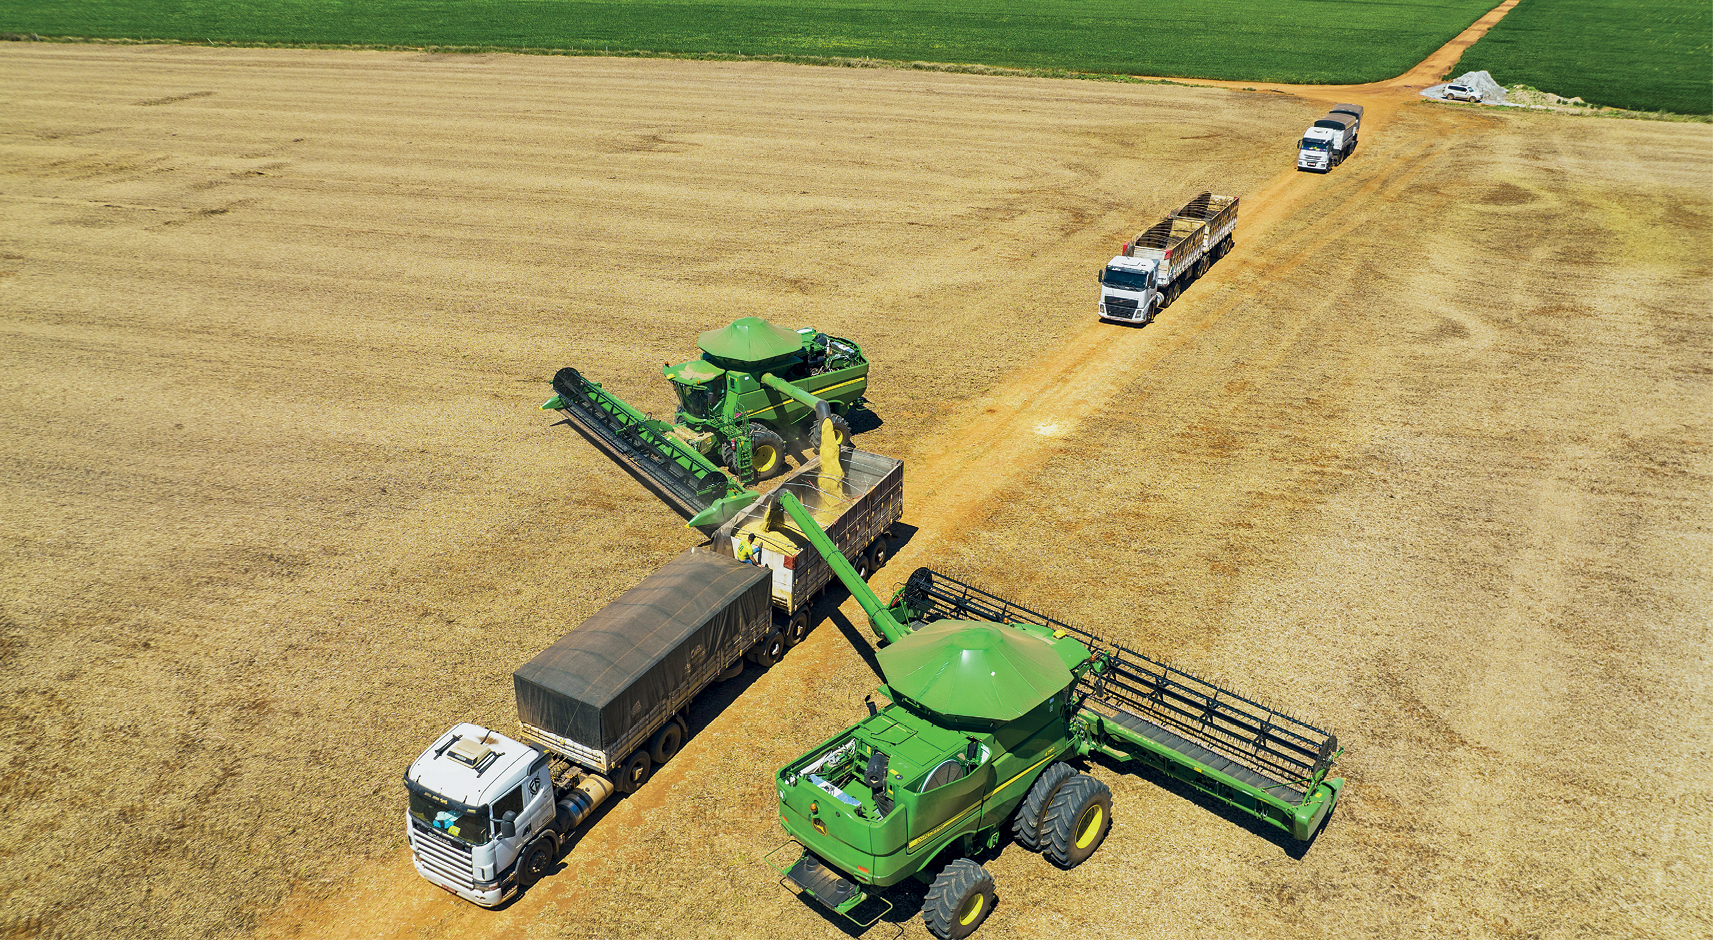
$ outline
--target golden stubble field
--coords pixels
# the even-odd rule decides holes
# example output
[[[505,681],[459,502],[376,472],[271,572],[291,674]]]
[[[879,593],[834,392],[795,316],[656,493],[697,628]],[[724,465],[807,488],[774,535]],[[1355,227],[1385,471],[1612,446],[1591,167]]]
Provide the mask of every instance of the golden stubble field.
[[[0,559],[1,936],[842,936],[759,863],[784,837],[773,818],[772,769],[854,719],[875,676],[849,641],[868,632],[848,602],[780,665],[717,688],[697,708],[698,735],[643,793],[615,804],[547,880],[498,913],[472,909],[415,877],[403,845],[401,771],[434,735],[461,718],[511,727],[510,670],[694,540],[673,515],[536,407],[554,368],[572,363],[657,414],[670,407],[657,365],[689,356],[696,333],[748,313],[857,338],[876,362],[871,398],[882,423],[860,445],[906,459],[908,543],[875,582],[884,590],[926,563],[1227,682],[1339,733],[1347,798],[1306,854],[1173,790],[1093,764],[1116,791],[1115,828],[1099,854],[1069,874],[1010,844],[990,860],[1001,902],[979,936],[1323,937],[1703,937],[1713,926],[1713,786],[1707,768],[1713,404],[1713,129],[1376,102],[1356,158],[1325,178],[1292,173],[1293,140],[1324,103],[1273,93],[752,64],[9,44],[0,45]],[[1246,196],[1238,249],[1146,330],[1096,324],[1093,272],[1126,235],[1204,187]],[[909,893],[898,895],[903,935],[926,937]]]

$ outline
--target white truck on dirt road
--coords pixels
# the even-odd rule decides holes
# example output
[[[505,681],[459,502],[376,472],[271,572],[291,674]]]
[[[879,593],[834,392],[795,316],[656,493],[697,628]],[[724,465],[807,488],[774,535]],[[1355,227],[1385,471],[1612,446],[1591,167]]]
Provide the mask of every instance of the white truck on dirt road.
[[[1149,324],[1158,311],[1166,308],[1215,261],[1227,254],[1233,246],[1239,198],[1204,192],[1124,244],[1121,254],[1112,258],[1098,274],[1101,287],[1098,310],[1101,320],[1139,325]]]
[[[812,626],[808,610],[831,580],[825,562],[800,534],[770,511],[782,493],[791,492],[810,506],[843,551],[868,565],[865,575],[885,561],[890,532],[902,513],[902,462],[883,456],[839,447],[831,431],[823,431],[829,446],[719,531],[709,542],[685,551],[513,673],[520,732],[516,739],[468,722],[446,731],[408,767],[404,779],[409,798],[405,826],[416,870],[428,881],[481,907],[498,906],[551,871],[581,825],[613,794],[634,792],[681,748],[689,733],[688,706],[711,683],[739,676],[746,658],[765,669],[779,660]]]
[[[1327,172],[1348,158],[1357,145],[1363,110],[1363,106],[1352,104],[1337,104],[1323,117],[1316,120],[1299,143],[1298,169]]]

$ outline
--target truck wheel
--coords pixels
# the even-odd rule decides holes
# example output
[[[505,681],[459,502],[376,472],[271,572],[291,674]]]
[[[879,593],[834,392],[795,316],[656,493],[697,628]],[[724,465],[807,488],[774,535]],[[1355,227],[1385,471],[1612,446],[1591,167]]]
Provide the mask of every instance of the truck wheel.
[[[623,764],[614,782],[617,790],[624,793],[634,793],[645,783],[652,771],[652,759],[646,749],[637,749]]]
[[[885,563],[889,556],[889,545],[885,536],[879,536],[872,544],[869,550],[871,571],[878,571]]]
[[[536,839],[526,847],[518,861],[517,878],[520,885],[526,887],[533,885],[552,870],[555,860],[557,846],[552,837],[544,835]]]
[[[791,615],[783,631],[784,644],[788,648],[793,647],[805,640],[812,627],[808,607],[806,606]]]
[[[995,900],[994,881],[982,866],[967,858],[953,861],[936,878],[926,897],[923,909],[923,920],[931,934],[940,940],[956,940],[970,935],[978,928],[991,911]]]
[[[1038,851],[1041,847],[1040,831],[1043,815],[1055,795],[1065,781],[1077,775],[1073,768],[1062,762],[1054,762],[1037,777],[1019,808],[1013,822],[1013,830],[1017,843],[1028,849]]]
[[[752,468],[758,480],[766,480],[778,475],[785,469],[785,446],[781,437],[773,431],[759,425],[751,424],[752,455]]]
[[[684,738],[684,730],[675,716],[653,734],[649,744],[649,756],[654,764],[661,765],[670,760],[681,748]]]
[[[1043,854],[1060,868],[1073,868],[1091,856],[1104,839],[1111,826],[1111,796],[1109,788],[1103,783],[1085,774],[1079,774],[1064,783],[1054,797],[1042,822]]]
[[[749,655],[752,661],[763,668],[768,668],[780,661],[784,654],[785,650],[783,634],[779,631],[775,630],[760,641],[751,649]]]

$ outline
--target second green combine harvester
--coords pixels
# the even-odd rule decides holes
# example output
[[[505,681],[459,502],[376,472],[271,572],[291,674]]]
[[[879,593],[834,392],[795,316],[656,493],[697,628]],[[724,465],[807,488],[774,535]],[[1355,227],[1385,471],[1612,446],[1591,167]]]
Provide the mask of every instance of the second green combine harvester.
[[[870,366],[856,342],[808,329],[789,331],[755,317],[744,317],[724,328],[699,334],[700,358],[662,368],[678,399],[673,422],[651,419],[570,367],[559,370],[552,382],[556,395],[541,408],[560,411],[586,438],[707,533],[757,497],[748,485],[784,472],[787,446],[800,441],[817,442],[822,424],[830,419],[843,444],[851,437],[846,415],[862,403]]]
[[[886,682],[878,691],[891,703],[868,716],[784,767],[776,774],[781,824],[803,849],[797,858],[775,865],[793,887],[860,925],[870,926],[891,908],[878,891],[913,876],[931,884],[922,912],[927,928],[941,940],[969,936],[987,916],[995,899],[993,878],[972,857],[997,846],[1007,825],[1018,843],[1069,869],[1097,850],[1111,826],[1111,795],[1106,785],[1066,763],[1093,755],[1146,765],[1298,840],[1311,840],[1336,802],[1344,781],[1326,776],[1339,751],[1335,736],[1117,645],[923,568],[914,573],[889,606],[882,603],[792,495],[780,502],[863,608],[884,644],[877,657]]]

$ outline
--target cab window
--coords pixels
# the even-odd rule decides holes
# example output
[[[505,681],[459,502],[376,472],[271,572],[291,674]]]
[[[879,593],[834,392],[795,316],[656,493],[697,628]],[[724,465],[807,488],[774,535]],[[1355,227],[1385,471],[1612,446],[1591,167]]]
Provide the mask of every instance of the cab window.
[[[516,814],[513,818],[522,813],[523,807],[523,789],[521,785],[492,804],[492,817],[497,820],[503,819],[508,811]]]

